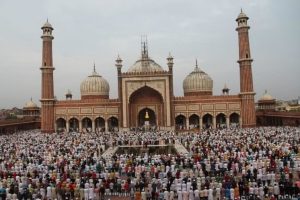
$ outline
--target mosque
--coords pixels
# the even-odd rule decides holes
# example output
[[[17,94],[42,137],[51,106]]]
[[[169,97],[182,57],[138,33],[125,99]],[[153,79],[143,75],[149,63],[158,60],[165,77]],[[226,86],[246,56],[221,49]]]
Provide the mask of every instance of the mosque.
[[[256,123],[252,70],[252,60],[250,52],[248,17],[241,11],[236,20],[239,45],[239,57],[238,61],[240,73],[240,94],[229,94],[229,89],[224,87],[222,95],[213,95],[213,79],[196,64],[195,68],[183,81],[184,96],[180,97],[174,96],[173,79],[173,58],[170,54],[166,59],[168,65],[164,68],[154,61],[148,54],[147,42],[143,42],[140,57],[126,72],[122,71],[122,59],[118,56],[115,63],[118,80],[118,96],[115,100],[109,97],[110,87],[108,81],[97,72],[95,67],[90,76],[83,80],[80,85],[81,99],[72,99],[71,91],[67,92],[65,100],[56,100],[54,93],[53,74],[54,68],[52,54],[53,26],[47,21],[42,27],[42,39],[43,43],[42,54],[42,64],[40,68],[42,73],[41,114],[41,131],[47,133],[63,130],[68,131],[101,131],[124,130],[139,128],[153,128],[161,130],[179,130],[211,128],[237,126],[244,127],[254,127]]]

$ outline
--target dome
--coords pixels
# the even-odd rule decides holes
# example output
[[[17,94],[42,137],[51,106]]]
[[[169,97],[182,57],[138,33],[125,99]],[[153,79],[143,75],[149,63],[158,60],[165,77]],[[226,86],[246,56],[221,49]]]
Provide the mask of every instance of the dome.
[[[237,20],[240,19],[244,18],[248,19],[248,16],[244,13],[243,12],[241,9],[241,13],[238,15]]]
[[[159,65],[153,60],[149,58],[144,58],[137,60],[134,65],[131,66],[128,70],[128,72],[159,72],[163,71],[162,67]]]
[[[32,99],[26,103],[24,107],[25,109],[32,108],[38,108],[37,104],[32,101]]]
[[[86,97],[91,96],[96,96],[102,98],[108,98],[109,94],[109,85],[107,81],[95,71],[95,67],[92,75],[88,76],[84,81],[83,80],[80,86],[81,96],[85,98],[86,95]]]
[[[203,71],[198,68],[197,62],[196,61],[196,66],[194,70],[184,79],[183,84],[184,95],[186,96],[201,95],[212,95],[213,83],[213,81],[209,75],[208,75]]]
[[[270,101],[275,99],[271,96],[271,95],[267,93],[267,89],[264,94],[260,99],[260,101]]]
[[[135,62],[133,66],[131,66],[128,70],[128,72],[160,72],[164,71],[160,65],[159,65],[153,60],[148,56],[148,47],[147,42],[143,42],[142,45],[141,58]]]
[[[48,22],[48,18],[47,21],[45,23],[42,27],[42,29],[45,28],[49,28],[53,29],[52,25]]]

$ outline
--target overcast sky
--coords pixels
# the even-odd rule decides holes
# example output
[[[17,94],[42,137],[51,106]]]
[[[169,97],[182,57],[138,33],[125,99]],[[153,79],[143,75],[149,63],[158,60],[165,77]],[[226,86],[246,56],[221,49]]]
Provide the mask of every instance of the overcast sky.
[[[176,96],[183,96],[182,81],[194,69],[196,57],[201,68],[212,77],[214,84],[214,95],[220,94],[225,82],[229,86],[231,94],[237,94],[239,90],[239,67],[237,63],[238,55],[238,40],[235,20],[241,9],[249,16],[251,53],[254,60],[252,67],[256,99],[261,97],[265,89],[275,98],[284,100],[295,99],[300,95],[300,0],[281,1],[277,0],[128,0],[43,0],[28,0],[24,1],[10,0],[0,0],[0,65],[1,69],[0,88],[0,108],[21,107],[32,97],[35,102],[39,103],[41,87],[41,55],[42,51],[41,28],[47,18],[54,28],[53,54],[54,66],[55,95],[60,99],[64,99],[67,89],[71,90],[75,99],[80,98],[80,82],[91,74],[94,60],[96,64],[96,69],[110,84],[110,98],[117,98],[117,83],[115,61],[118,53],[123,60],[123,67],[122,71],[126,71],[140,57],[140,35],[148,35],[149,55],[166,70],[166,58],[170,51],[174,58],[174,91]]]

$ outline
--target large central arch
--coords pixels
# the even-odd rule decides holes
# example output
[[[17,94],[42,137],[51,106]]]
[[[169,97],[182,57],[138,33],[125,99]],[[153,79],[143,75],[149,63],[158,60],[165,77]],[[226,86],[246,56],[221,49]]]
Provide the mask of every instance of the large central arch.
[[[165,126],[164,112],[164,108],[163,99],[160,93],[151,87],[145,86],[141,88],[132,93],[129,99],[129,126],[132,127],[138,127],[140,126],[139,122],[140,122],[139,114],[144,110],[145,113],[147,109],[153,111],[153,113],[152,113],[155,117],[155,125],[160,126]]]

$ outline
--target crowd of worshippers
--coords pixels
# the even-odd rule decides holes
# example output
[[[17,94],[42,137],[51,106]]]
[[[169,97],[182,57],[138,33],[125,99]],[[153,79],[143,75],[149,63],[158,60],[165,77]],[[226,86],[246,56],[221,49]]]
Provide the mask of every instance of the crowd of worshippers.
[[[121,131],[113,133],[87,133],[42,134],[39,130],[22,132],[0,136],[0,199],[60,199],[78,199],[82,200],[97,199],[107,199],[113,196],[120,196],[119,199],[163,200],[198,200],[206,199],[210,200],[233,199],[298,199],[300,192],[300,129],[291,127],[262,127],[258,128],[241,129],[237,128],[217,130],[208,130],[196,132],[154,131],[139,132]],[[108,147],[115,148],[124,145],[144,145],[171,145],[178,141],[188,150],[189,154],[152,154],[143,153],[139,155],[127,154],[117,154],[107,157],[101,156]]]

